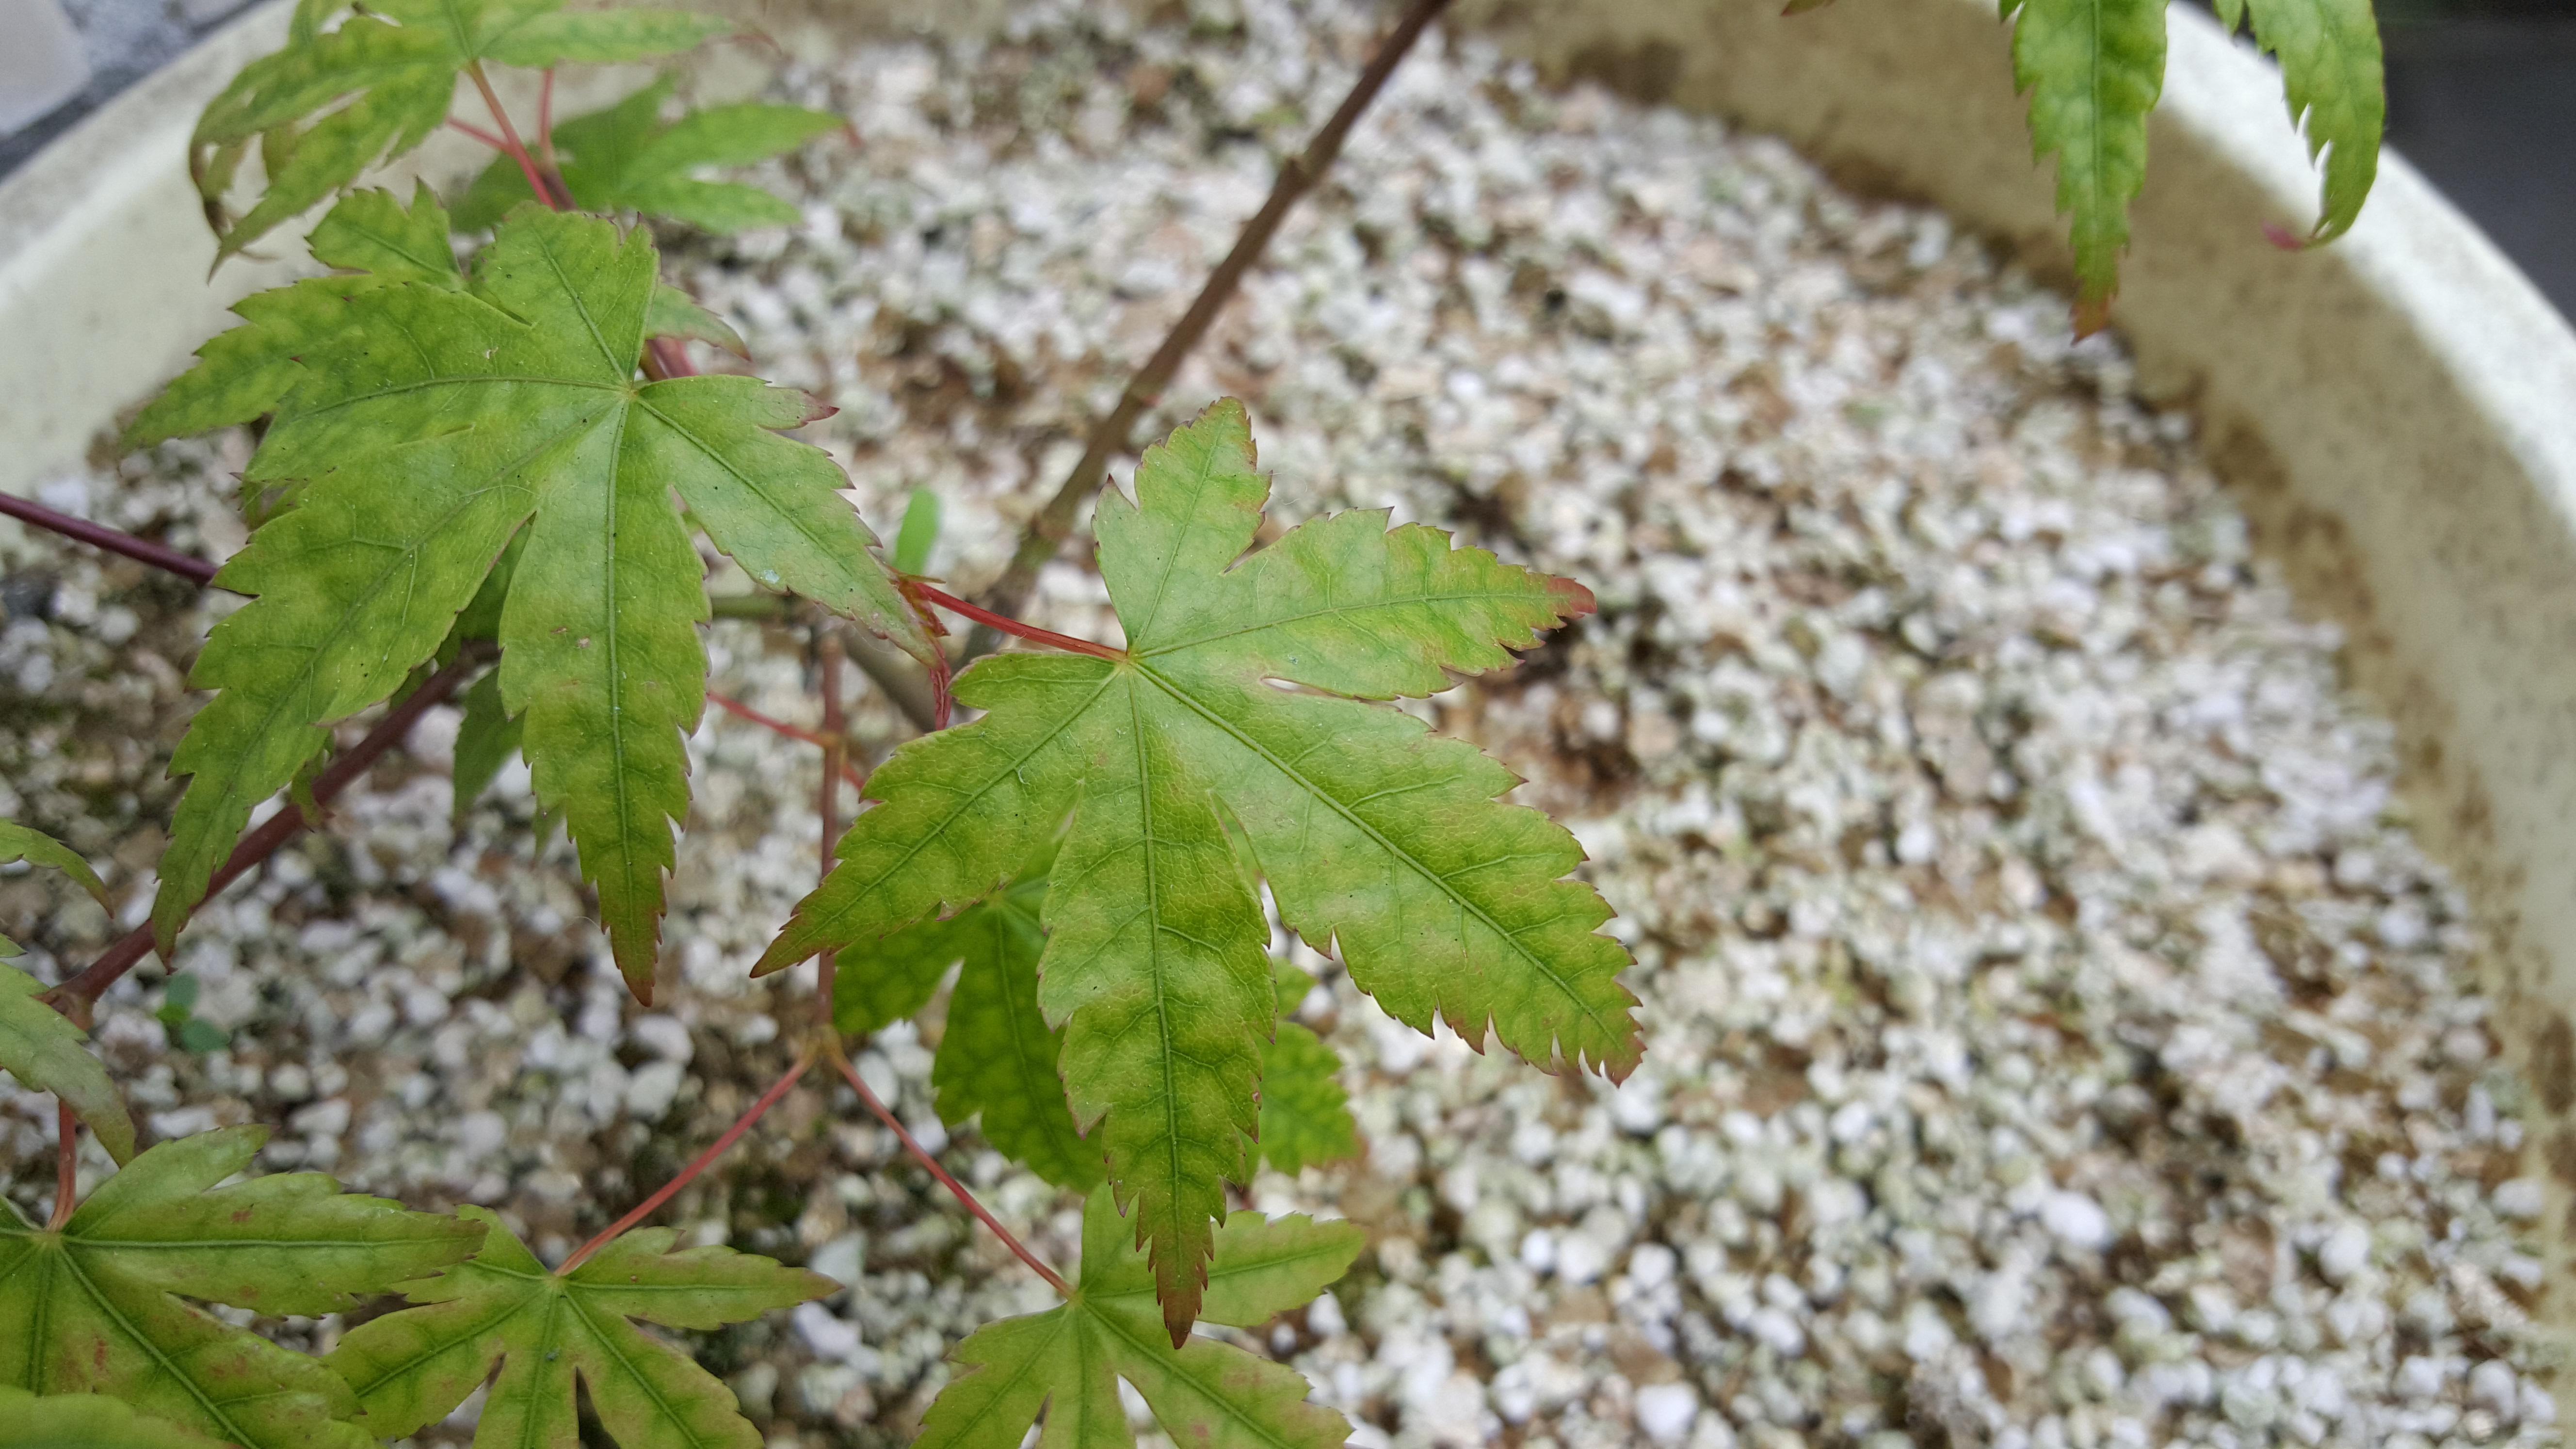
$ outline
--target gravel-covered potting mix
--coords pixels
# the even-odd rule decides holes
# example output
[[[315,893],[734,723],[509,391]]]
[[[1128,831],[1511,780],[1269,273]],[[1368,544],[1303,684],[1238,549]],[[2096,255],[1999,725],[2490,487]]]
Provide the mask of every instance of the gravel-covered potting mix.
[[[1528,777],[1515,797],[1570,823],[1638,961],[1647,1064],[1619,1090],[1397,1027],[1302,945],[1280,944],[1325,979],[1299,1012],[1342,1053],[1366,1160],[1256,1181],[1249,1205],[1350,1217],[1372,1237],[1352,1277],[1259,1337],[1377,1445],[2407,1445],[2556,1442],[2544,1349],[2526,1321],[2542,1280],[2516,1079],[2495,1058],[2464,901],[2412,841],[2393,789],[2392,731],[2340,686],[2335,629],[2302,618],[2177,414],[2142,405],[2116,340],[2070,341],[2064,300],[1929,210],[1850,197],[1777,142],[1538,77],[1476,41],[1431,37],[1173,386],[1154,434],[1223,393],[1248,401],[1280,520],[1382,506],[1593,587],[1602,609],[1506,675],[1467,684],[1426,709]],[[451,821],[448,710],[182,938],[177,992],[151,963],[105,1001],[97,1037],[157,1134],[270,1122],[269,1168],[312,1168],[420,1206],[489,1203],[556,1257],[672,1172],[782,1068],[808,973],[749,981],[747,967],[816,876],[818,751],[711,708],[700,731],[657,1006],[637,1007],[611,967],[561,832],[534,828],[524,768]],[[789,53],[772,91],[855,122],[760,178],[801,203],[806,224],[723,241],[671,235],[668,272],[741,328],[761,371],[841,409],[807,434],[840,457],[881,533],[917,485],[948,501],[933,570],[970,595],[996,574],[1025,519],[1366,55],[1384,15],[1335,0],[1198,3],[1146,19],[1058,0],[990,40]],[[853,1285],[845,1295],[697,1342],[778,1446],[905,1440],[971,1328],[1049,1297],[836,1088],[796,1091],[666,1217],[694,1237],[810,1264]],[[41,536],[11,545],[0,595],[0,814],[61,834],[105,866],[127,904],[118,924],[46,874],[0,878],[0,924],[53,980],[147,910],[192,653],[223,597]],[[239,547],[236,435],[170,446],[46,484],[43,500],[216,557]],[[873,1039],[863,1071],[1041,1253],[1072,1258],[1078,1206],[933,1116],[927,1085],[936,1014]],[[715,688],[800,725],[820,719],[807,634],[723,620],[709,628]],[[51,1197],[51,1100],[0,1086],[0,1141],[22,1209]],[[1114,628],[1099,581],[1072,549],[1043,577],[1036,622],[1101,638]],[[854,727],[881,758],[911,727],[854,684]],[[341,1324],[293,1320],[278,1333],[322,1345]],[[472,1406],[421,1442],[464,1442]]]

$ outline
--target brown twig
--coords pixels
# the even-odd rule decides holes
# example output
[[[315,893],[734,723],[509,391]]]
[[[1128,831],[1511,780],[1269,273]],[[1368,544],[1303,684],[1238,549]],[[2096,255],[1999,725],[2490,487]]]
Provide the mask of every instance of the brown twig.
[[[1345,99],[1300,155],[1285,161],[1270,194],[1155,353],[1131,379],[1112,412],[1092,429],[1085,453],[1045,507],[1030,521],[1003,576],[986,594],[987,606],[1007,617],[1020,613],[1039,572],[1069,537],[1080,505],[1099,488],[1112,458],[1128,450],[1136,426],[1205,335],[1288,214],[1331,165],[1352,128],[1423,31],[1450,0],[1416,0],[1382,43]],[[964,657],[974,659],[998,647],[997,629],[986,623],[971,634]]]
[[[764,1115],[811,1066],[814,1059],[811,1050],[804,1054],[718,1138],[657,1191],[576,1250],[555,1271],[558,1276],[566,1275],[659,1207],[702,1172]]]
[[[331,763],[314,782],[311,796],[317,805],[326,804],[398,742],[428,709],[446,699],[484,660],[481,651],[473,651],[441,669],[396,705],[361,741]],[[67,997],[93,1004],[108,987],[153,951],[153,930],[148,922],[119,940],[82,972],[47,993],[61,1010]],[[259,864],[307,823],[299,806],[290,803],[242,838],[229,858],[210,876],[204,900]]]
[[[83,520],[16,496],[0,492],[0,512],[20,521],[151,565],[202,584],[210,583],[217,572],[217,565],[128,533]]]
[[[844,652],[848,663],[855,665],[916,727],[927,732],[935,729],[935,703],[925,673],[916,669],[910,657],[887,648],[873,647],[864,640]],[[718,596],[710,600],[712,615],[717,618],[789,623],[814,612],[804,600],[791,594],[759,594]]]
[[[47,1227],[47,1232],[60,1232],[70,1219],[77,1190],[77,1137],[79,1122],[70,1106],[58,1097],[58,1190]]]
[[[1014,1254],[1060,1293],[1069,1297],[1072,1289],[1056,1271],[1038,1257],[988,1211],[977,1198],[929,1154],[877,1097],[844,1054],[839,1051],[835,1042],[834,1066],[850,1084],[864,1107],[892,1131],[910,1156],[953,1194],[966,1209],[993,1232]]]

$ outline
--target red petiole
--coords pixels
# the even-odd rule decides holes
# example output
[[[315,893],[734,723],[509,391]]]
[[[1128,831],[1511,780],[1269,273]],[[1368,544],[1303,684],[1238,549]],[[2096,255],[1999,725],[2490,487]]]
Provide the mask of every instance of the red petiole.
[[[1124,650],[1032,626],[959,599],[921,581],[913,580],[908,585],[932,603],[992,628],[1001,633],[1062,650],[1110,660],[1123,660],[1128,657]]]
[[[556,1270],[557,1275],[567,1275],[638,1222],[650,1215],[720,1156],[770,1109],[813,1064],[813,1054],[809,1049],[722,1134],[659,1190],[575,1251]]]
[[[829,752],[838,749],[846,751],[846,743],[837,738],[837,730],[827,721],[826,732],[817,733],[767,715],[714,690],[707,690],[706,699],[723,710],[749,722],[769,729],[784,736],[812,744]],[[855,787],[864,787],[866,776],[847,760],[845,752],[838,762],[837,773]]]
[[[867,1109],[892,1131],[909,1155],[945,1187],[1025,1264],[1035,1271],[1060,1294],[1071,1297],[1070,1285],[1054,1270],[1025,1246],[976,1199],[973,1194],[930,1155],[877,1097],[845,1055],[836,1050],[834,1064]]]
[[[58,1100],[58,1192],[47,1227],[48,1232],[59,1232],[68,1222],[72,1214],[76,1193],[77,1144],[78,1120],[70,1106]]]
[[[509,144],[501,137],[456,117],[450,116],[447,121],[448,126],[497,151],[507,152]]]
[[[552,210],[570,210],[570,199],[551,186],[526,148],[480,64],[477,60],[468,64],[466,73],[483,98],[500,131],[499,147],[517,163],[535,196]]]

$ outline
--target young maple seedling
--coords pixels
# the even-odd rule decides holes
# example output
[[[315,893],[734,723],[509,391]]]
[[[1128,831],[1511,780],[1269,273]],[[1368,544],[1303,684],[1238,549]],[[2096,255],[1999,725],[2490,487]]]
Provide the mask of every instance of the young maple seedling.
[[[1009,617],[1194,345],[1445,0],[1416,0],[1091,440],[981,608],[927,580],[939,500],[916,490],[887,569],[822,453],[781,435],[820,415],[800,393],[692,373],[685,341],[747,352],[730,327],[661,279],[650,236],[573,210],[633,211],[720,231],[799,219],[789,202],[702,173],[778,155],[843,123],[802,108],[747,103],[669,116],[670,80],[554,126],[556,64],[657,59],[735,28],[687,11],[563,11],[559,0],[298,0],[285,49],[248,66],[204,112],[189,154],[221,260],[334,194],[308,246],[332,274],[258,294],[130,429],[132,444],[264,419],[242,498],[253,542],[223,568],[11,498],[0,510],[254,600],[213,631],[191,680],[214,691],[172,766],[187,778],[150,923],[52,992],[0,965],[0,1067],[60,1101],[59,1180],[46,1226],[0,1215],[0,1444],[271,1447],[412,1433],[491,1381],[475,1442],[573,1446],[579,1393],[628,1449],[759,1443],[721,1384],[632,1321],[704,1330],[838,1290],[817,1275],[636,1227],[824,1061],[924,1166],[1066,1301],[971,1335],[921,1442],[1005,1449],[1043,1416],[1045,1444],[1132,1443],[1116,1383],[1133,1384],[1177,1439],[1325,1446],[1347,1429],[1291,1372],[1189,1332],[1196,1320],[1249,1328],[1309,1300],[1346,1269],[1362,1240],[1349,1226],[1225,1213],[1227,1184],[1357,1151],[1332,1049],[1287,1017],[1313,981],[1267,956],[1266,885],[1283,920],[1403,1022],[1499,1042],[1542,1068],[1624,1074],[1642,1049],[1618,947],[1563,828],[1499,800],[1512,775],[1387,704],[1490,669],[1592,607],[1589,592],[1371,513],[1321,517],[1248,555],[1266,497],[1242,406],[1223,401],[1143,456],[1131,499],[1111,489],[1095,526],[1123,645],[1067,638]],[[822,748],[826,878],[761,960],[764,973],[817,957],[830,1017],[759,1100],[683,1170],[550,1271],[492,1213],[419,1214],[300,1173],[217,1186],[251,1164],[264,1133],[230,1128],[143,1150],[110,1078],[79,1041],[92,1003],[219,887],[259,861],[468,678],[454,777],[459,817],[514,752],[528,758],[544,823],[565,823],[630,986],[649,998],[674,827],[688,803],[681,737],[707,703]],[[2106,323],[2164,65],[2160,0],[2008,5],[2016,77],[2071,225],[2080,330]],[[842,727],[837,637],[820,638],[823,727],[807,731],[706,690],[695,529],[770,589],[866,626],[920,661],[918,716],[938,729],[863,778]],[[1013,1237],[879,1102],[842,1042],[921,1010],[956,967],[933,1075],[939,1113],[1087,1201],[1080,1272],[1070,1281]],[[2220,0],[2220,18],[2278,56],[2325,184],[2313,242],[2349,229],[2373,178],[2381,118],[2378,38],[2365,0]],[[448,214],[434,198],[347,189],[445,124],[500,153]],[[413,1305],[358,1326],[318,1365],[190,1305],[322,1314],[391,1290]],[[946,731],[950,660],[934,610],[1048,649],[988,659],[955,682],[978,721]],[[89,863],[34,831],[0,824],[0,860],[59,867],[114,911]],[[534,142],[524,140],[486,73],[502,63],[543,69]],[[401,704],[324,769],[330,725],[408,686]],[[83,1121],[122,1170],[79,1202],[74,1145]],[[875,802],[831,851],[845,776]],[[490,109],[491,130],[446,113],[460,78]],[[196,1028],[177,977],[163,1009],[177,1035]],[[253,807],[284,790],[290,806],[235,843]],[[232,198],[255,152],[264,184],[237,219]],[[491,232],[469,267],[456,263],[456,230]]]

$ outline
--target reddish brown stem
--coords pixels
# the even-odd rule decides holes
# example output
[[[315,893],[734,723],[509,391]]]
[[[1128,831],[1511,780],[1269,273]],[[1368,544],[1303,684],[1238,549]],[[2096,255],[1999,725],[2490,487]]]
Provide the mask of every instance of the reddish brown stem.
[[[467,64],[466,73],[481,95],[499,128],[502,148],[519,166],[534,195],[550,209],[569,210],[570,197],[557,195],[526,148],[479,62],[475,61]]]
[[[59,1232],[70,1220],[77,1189],[77,1135],[79,1123],[70,1106],[58,1100],[58,1188],[47,1231]]]
[[[214,564],[127,533],[83,520],[16,496],[0,492],[0,512],[37,527],[129,557],[202,584],[210,583],[218,570]]]
[[[1418,38],[1450,0],[1416,0],[1385,39],[1340,106],[1300,154],[1284,163],[1270,194],[1149,361],[1132,378],[1112,412],[1091,430],[1085,453],[1045,507],[1030,522],[1006,571],[986,596],[994,613],[1008,617],[1022,611],[1040,569],[1053,558],[1070,534],[1081,503],[1097,490],[1113,457],[1127,451],[1134,430],[1225,307],[1288,213],[1329,167],[1355,124]],[[994,632],[1012,632],[990,623],[971,634],[965,656],[975,659],[998,645]]]
[[[836,1050],[834,1063],[866,1108],[893,1132],[910,1156],[953,1194],[966,1209],[1000,1238],[1015,1255],[1060,1293],[1069,1297],[1072,1291],[1066,1281],[995,1218],[972,1193],[931,1156],[876,1096],[852,1064]]]
[[[552,142],[552,110],[556,73],[553,67],[543,69],[538,107],[538,156],[550,174],[558,170]]]
[[[839,829],[837,796],[841,770],[847,769],[845,723],[841,696],[844,649],[836,633],[823,629],[818,644],[824,725],[829,742],[825,746],[825,765],[819,791],[820,844],[818,854],[818,876],[828,876],[832,868]],[[836,980],[836,955],[829,950],[817,953],[817,1028],[825,1034],[832,1030]]]
[[[1124,660],[1127,656],[1123,650],[1057,633],[1026,624],[954,597],[928,585],[915,582],[913,586],[928,600],[999,632],[1062,650],[1110,660]]]
[[[461,658],[440,670],[399,703],[360,742],[331,763],[314,782],[311,796],[317,805],[326,804],[397,744],[428,709],[447,698],[483,661],[479,654]],[[153,950],[153,931],[148,921],[118,941],[83,971],[48,994],[91,1002]],[[300,807],[290,803],[244,837],[223,865],[209,878],[206,900],[262,862],[306,823]]]
[[[643,368],[649,378],[658,381],[697,375],[696,370],[688,359],[683,338],[655,336],[647,339]]]
[[[659,1190],[575,1251],[555,1270],[558,1275],[567,1275],[630,1228],[654,1212],[721,1155],[769,1110],[813,1064],[813,1053],[808,1051],[720,1136]]]
[[[828,756],[839,746],[834,737],[839,727],[831,722],[832,711],[827,708],[825,732],[817,733],[767,715],[714,690],[707,690],[706,700],[737,717],[769,729],[784,736],[815,745],[826,750]],[[846,761],[845,753],[837,770],[854,786],[863,786],[865,777]]]
[[[452,116],[447,121],[448,126],[497,151],[506,152],[508,148],[506,142],[499,136]]]

